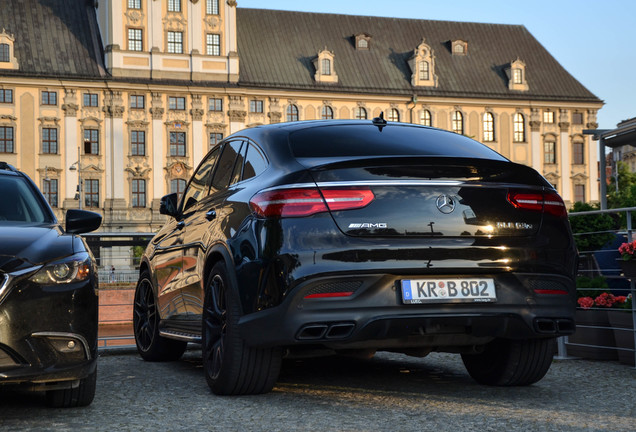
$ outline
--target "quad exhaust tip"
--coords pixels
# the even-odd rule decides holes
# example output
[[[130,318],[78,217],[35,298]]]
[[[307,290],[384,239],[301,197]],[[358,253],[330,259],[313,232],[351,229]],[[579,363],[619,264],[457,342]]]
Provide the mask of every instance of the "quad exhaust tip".
[[[355,323],[349,322],[335,322],[331,323],[322,323],[308,324],[300,328],[296,336],[296,339],[301,340],[323,340],[344,339],[350,336],[353,332],[355,328]]]

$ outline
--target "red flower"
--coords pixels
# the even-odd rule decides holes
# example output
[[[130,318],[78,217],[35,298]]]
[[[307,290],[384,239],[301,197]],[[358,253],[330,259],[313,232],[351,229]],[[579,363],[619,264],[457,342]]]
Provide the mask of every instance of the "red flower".
[[[612,307],[612,306],[616,301],[614,295],[613,295],[609,293],[604,293],[595,298],[594,301],[595,305],[605,307]]]
[[[582,297],[578,299],[578,303],[580,307],[584,309],[588,309],[594,306],[594,300],[590,297]]]

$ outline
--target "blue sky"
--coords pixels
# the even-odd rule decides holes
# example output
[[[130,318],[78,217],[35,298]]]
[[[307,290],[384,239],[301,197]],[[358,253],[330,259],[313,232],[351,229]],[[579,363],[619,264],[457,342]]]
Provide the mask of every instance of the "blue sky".
[[[314,1],[284,0],[238,0],[238,7],[304,11],[407,18],[495,23],[524,25],[545,48],[577,79],[606,104],[598,114],[599,128],[610,129],[623,120],[636,117],[636,82],[636,0],[539,0],[527,1],[495,0],[454,0],[449,2],[428,0],[322,0]]]

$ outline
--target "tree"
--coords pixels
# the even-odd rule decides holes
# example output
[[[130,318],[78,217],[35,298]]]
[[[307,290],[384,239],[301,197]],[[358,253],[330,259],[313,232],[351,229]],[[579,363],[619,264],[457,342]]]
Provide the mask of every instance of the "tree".
[[[572,229],[575,234],[579,233],[582,235],[575,235],[575,242],[579,251],[584,252],[600,250],[603,246],[614,238],[614,232],[617,228],[617,222],[610,214],[600,214],[576,216],[577,212],[591,211],[599,209],[599,205],[592,205],[580,202],[576,202],[570,212],[570,222]]]

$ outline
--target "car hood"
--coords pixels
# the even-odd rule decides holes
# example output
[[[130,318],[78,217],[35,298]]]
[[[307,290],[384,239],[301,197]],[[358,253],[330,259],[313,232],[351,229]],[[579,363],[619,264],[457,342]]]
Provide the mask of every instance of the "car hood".
[[[0,271],[10,272],[38,264],[42,264],[61,257],[73,254],[73,236],[64,234],[58,225],[34,226],[13,226],[0,226]]]

